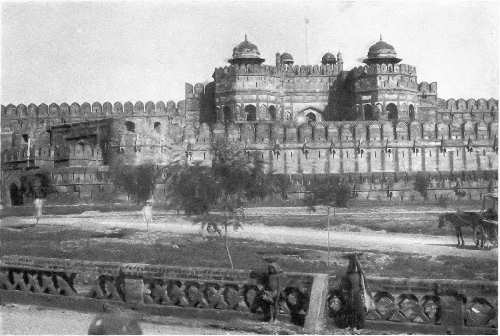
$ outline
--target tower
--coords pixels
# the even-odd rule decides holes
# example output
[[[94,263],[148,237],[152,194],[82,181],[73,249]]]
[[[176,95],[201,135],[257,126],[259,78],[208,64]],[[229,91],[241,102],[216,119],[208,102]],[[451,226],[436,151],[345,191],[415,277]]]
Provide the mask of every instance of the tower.
[[[417,82],[416,69],[412,65],[400,64],[402,58],[398,58],[394,47],[387,42],[383,41],[381,36],[379,41],[372,45],[369,49],[367,56],[363,61],[366,65],[362,67],[354,68],[354,75],[355,109],[357,119],[364,120],[389,120],[393,121],[402,120],[413,120],[417,118],[417,106],[418,100],[417,91]]]

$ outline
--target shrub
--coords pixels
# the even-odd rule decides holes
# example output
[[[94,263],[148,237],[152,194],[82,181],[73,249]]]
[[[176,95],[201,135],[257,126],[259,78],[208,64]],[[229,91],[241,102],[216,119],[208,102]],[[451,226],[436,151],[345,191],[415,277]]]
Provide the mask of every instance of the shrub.
[[[305,198],[305,203],[312,208],[317,205],[334,205],[340,207],[346,207],[349,201],[352,197],[352,185],[346,181],[335,176],[327,176],[329,177],[315,179],[308,185],[306,187],[307,194]]]
[[[424,198],[425,199],[427,199],[428,194],[428,190],[430,183],[430,179],[426,174],[422,172],[419,172],[416,174],[414,186],[415,190],[419,192]]]
[[[449,204],[448,197],[447,199],[444,195],[440,195],[438,199],[438,205],[444,208],[447,208]]]
[[[110,170],[111,179],[116,186],[120,187],[139,204],[144,202],[152,196],[156,183],[161,174],[154,164],[146,163],[136,166],[128,165],[124,165],[120,160],[111,165]]]

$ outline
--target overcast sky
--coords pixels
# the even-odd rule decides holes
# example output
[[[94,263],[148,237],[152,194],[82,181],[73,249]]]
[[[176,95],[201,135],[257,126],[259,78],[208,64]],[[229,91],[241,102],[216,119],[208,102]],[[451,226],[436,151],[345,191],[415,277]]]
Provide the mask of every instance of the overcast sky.
[[[393,45],[404,63],[417,66],[418,81],[438,81],[438,95],[443,98],[457,97],[498,98],[499,66],[499,2],[457,1],[366,2],[302,1],[219,1],[121,2],[117,1],[85,2],[2,2],[2,33],[1,74],[2,104],[99,101],[174,100],[184,99],[184,82],[202,82],[210,80],[214,67],[225,65],[235,45],[242,41],[246,32],[250,41],[255,43],[268,64],[274,64],[274,53],[286,51],[292,54],[297,64],[306,64],[305,41],[305,18],[309,19],[309,64],[318,64],[325,51],[343,52],[345,70],[358,65],[370,46],[382,35],[384,40]]]

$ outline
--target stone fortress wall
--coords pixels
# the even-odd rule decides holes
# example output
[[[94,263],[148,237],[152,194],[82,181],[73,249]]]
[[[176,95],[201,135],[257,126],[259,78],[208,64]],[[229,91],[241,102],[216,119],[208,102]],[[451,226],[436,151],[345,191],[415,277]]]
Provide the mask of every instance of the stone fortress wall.
[[[116,104],[83,103],[80,108],[83,113],[67,114],[67,104],[55,105],[28,105],[32,113],[38,111],[38,118],[29,118],[23,105],[2,107],[3,142],[2,163],[16,168],[34,166],[50,170],[60,193],[77,193],[79,198],[89,199],[101,192],[113,193],[113,186],[109,183],[108,168],[102,145],[87,141],[69,144],[65,142],[51,144],[47,124],[54,128],[69,124],[84,125],[93,131],[95,121],[112,119],[112,136],[107,138],[108,148],[114,148],[132,163],[149,162],[166,165],[173,156],[184,157],[188,161],[203,161],[210,165],[210,142],[217,138],[226,138],[233,142],[238,142],[249,152],[258,151],[265,162],[268,170],[280,174],[349,174],[366,176],[357,186],[364,199],[385,199],[384,192],[386,187],[382,181],[366,177],[379,173],[393,173],[407,175],[420,171],[441,174],[489,171],[494,173],[498,170],[497,116],[498,102],[482,100],[466,109],[456,103],[465,99],[448,100],[443,109],[436,112],[434,121],[334,121],[313,122],[298,125],[292,121],[280,120],[271,122],[265,118],[253,122],[203,123],[189,121],[189,113],[199,112],[200,94],[193,91],[192,95],[188,94],[185,101],[177,103],[134,103]],[[469,197],[477,200],[489,182],[480,178],[461,181],[461,187],[469,190]],[[402,180],[391,187],[395,195],[405,200],[415,196],[409,190],[412,186]],[[433,181],[433,187],[449,191],[457,184],[446,181]],[[62,165],[58,164],[60,157],[67,155],[69,162]],[[28,137],[31,143],[31,152],[28,159]],[[106,138],[105,131],[101,131],[101,137]],[[13,180],[20,184],[14,173]],[[78,105],[72,104],[75,113]],[[161,187],[157,198],[161,199]],[[469,117],[454,117],[461,114]]]
[[[393,47],[381,40],[370,48],[366,64],[344,72],[342,55],[324,54],[321,65],[294,65],[290,53],[276,54],[276,66],[264,65],[256,46],[245,40],[233,50],[231,65],[215,69],[212,83],[185,84],[185,99],[180,101],[94,103],[7,105],[1,107],[2,135],[2,166],[6,188],[21,189],[21,175],[34,174],[39,169],[49,170],[60,192],[78,194],[78,198],[88,199],[97,194],[113,190],[109,177],[109,163],[118,156],[131,165],[149,161],[162,166],[178,157],[190,162],[201,161],[211,164],[210,144],[214,139],[225,138],[240,145],[247,153],[257,152],[266,163],[266,169],[274,174],[306,175],[341,174],[361,177],[354,187],[365,197],[378,199],[388,190],[405,190],[397,193],[401,200],[409,199],[411,184],[405,176],[403,185],[388,185],[380,175],[410,176],[421,170],[437,176],[433,184],[444,193],[457,186],[440,176],[462,174],[458,187],[472,189],[469,198],[479,198],[498,171],[498,99],[440,99],[437,95],[437,83],[417,82],[415,66],[398,63]],[[338,111],[343,109],[349,112],[339,117]]]

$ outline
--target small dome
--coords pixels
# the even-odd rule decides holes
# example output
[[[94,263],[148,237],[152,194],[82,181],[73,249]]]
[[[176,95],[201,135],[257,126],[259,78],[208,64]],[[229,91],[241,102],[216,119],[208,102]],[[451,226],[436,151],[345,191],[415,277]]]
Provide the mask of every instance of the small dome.
[[[370,47],[368,53],[367,58],[363,61],[366,63],[375,63],[379,61],[399,62],[402,59],[397,58],[397,54],[394,47],[388,43],[382,40],[382,38]]]
[[[334,55],[332,53],[328,52],[327,53],[323,55],[321,62],[321,63],[325,65],[328,64],[334,64],[336,63],[336,59]]]
[[[251,64],[255,63],[259,64],[265,61],[260,57],[260,53],[257,46],[247,40],[247,36],[245,34],[245,40],[237,45],[237,46],[233,48],[233,52],[232,57],[233,58],[228,61],[232,64],[247,64],[251,63]]]
[[[294,62],[294,60],[291,54],[286,52],[282,54],[280,60],[281,58],[281,63],[286,64],[293,64]]]

